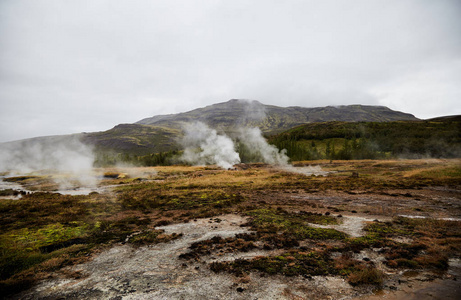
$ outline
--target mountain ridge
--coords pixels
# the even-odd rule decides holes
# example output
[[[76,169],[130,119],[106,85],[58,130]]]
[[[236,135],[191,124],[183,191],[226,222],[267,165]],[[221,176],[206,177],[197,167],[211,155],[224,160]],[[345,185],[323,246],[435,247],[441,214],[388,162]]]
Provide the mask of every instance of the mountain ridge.
[[[307,123],[335,121],[355,122],[360,121],[380,122],[399,121],[418,121],[419,119],[410,114],[392,110],[384,106],[356,105],[347,105],[307,108],[299,106],[283,107],[263,104],[255,100],[232,99],[226,102],[217,103],[177,114],[158,115],[140,120],[132,124],[120,124],[109,130],[103,132],[86,134],[83,139],[86,143],[92,144],[103,150],[113,149],[120,152],[129,152],[137,154],[147,154],[179,149],[178,140],[181,136],[185,124],[198,121],[205,123],[210,127],[231,135],[243,127],[258,127],[266,135],[272,135]]]
[[[382,122],[408,120],[419,120],[414,115],[392,110],[384,106],[360,105],[361,104],[336,106],[314,107],[309,108],[307,107],[297,106],[283,107],[263,104],[259,101],[253,100],[232,99],[226,102],[218,103],[186,112],[175,114],[163,115],[159,115],[143,119],[134,123],[141,125],[150,125],[181,129],[182,124],[195,121],[200,121],[206,123],[211,127],[215,128],[250,127],[258,127],[266,134],[271,134],[284,131],[295,126],[313,122],[342,121],[354,122],[361,121],[373,121]]]
[[[416,121],[420,120],[411,114],[392,110],[384,106],[353,105],[330,106],[309,108],[298,106],[282,107],[271,105],[266,105],[254,100],[233,99],[226,102],[217,103],[185,112],[176,114],[158,115],[140,120],[134,123],[117,125],[109,130],[89,133],[83,133],[77,134],[85,144],[95,146],[97,150],[119,153],[129,153],[142,155],[180,149],[178,142],[183,133],[184,125],[190,122],[202,122],[215,129],[231,135],[242,127],[258,127],[267,136],[283,132],[297,126],[310,123],[334,121],[353,122],[367,121],[372,122],[407,121]]]

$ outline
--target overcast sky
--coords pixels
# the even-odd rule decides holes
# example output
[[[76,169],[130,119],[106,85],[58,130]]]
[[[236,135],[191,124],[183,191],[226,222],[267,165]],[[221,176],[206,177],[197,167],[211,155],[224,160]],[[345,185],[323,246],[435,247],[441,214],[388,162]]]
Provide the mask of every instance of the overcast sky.
[[[235,98],[250,99],[273,105],[310,107],[349,104],[383,105],[424,118],[461,113],[461,0],[334,0],[246,0],[122,1],[108,0],[42,1],[0,0],[0,142],[38,136],[107,130],[120,123],[131,123],[153,115],[182,112]]]

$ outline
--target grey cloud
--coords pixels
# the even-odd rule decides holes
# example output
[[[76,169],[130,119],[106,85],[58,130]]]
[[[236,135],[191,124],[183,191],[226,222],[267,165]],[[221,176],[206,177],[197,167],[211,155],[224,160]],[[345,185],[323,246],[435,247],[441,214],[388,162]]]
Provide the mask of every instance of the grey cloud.
[[[119,123],[136,121],[152,115],[179,112],[234,98],[254,99],[269,104],[284,106],[296,105],[313,106],[361,103],[386,105],[421,116],[461,113],[461,109],[453,106],[459,95],[461,48],[461,3],[455,0],[359,1],[244,1],[137,1],[133,2],[97,1],[5,1],[0,2],[0,125],[0,141],[72,131],[91,131],[108,129]],[[422,94],[438,98],[438,109],[413,104]]]

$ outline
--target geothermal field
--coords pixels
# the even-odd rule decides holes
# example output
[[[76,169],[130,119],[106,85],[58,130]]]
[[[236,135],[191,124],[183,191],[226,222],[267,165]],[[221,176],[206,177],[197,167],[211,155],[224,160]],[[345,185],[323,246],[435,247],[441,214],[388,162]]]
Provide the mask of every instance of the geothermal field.
[[[426,1],[416,0],[299,0],[277,1],[253,0],[94,1],[0,0],[0,299],[27,300],[197,300],[461,300],[461,0]]]
[[[461,159],[429,159],[425,160],[299,161],[292,165],[250,164],[234,164],[230,170],[215,165],[199,166],[120,167],[85,169],[75,166],[74,172],[21,170],[24,173],[3,172],[0,189],[1,229],[1,296],[10,299],[457,299],[459,295],[461,232]]]

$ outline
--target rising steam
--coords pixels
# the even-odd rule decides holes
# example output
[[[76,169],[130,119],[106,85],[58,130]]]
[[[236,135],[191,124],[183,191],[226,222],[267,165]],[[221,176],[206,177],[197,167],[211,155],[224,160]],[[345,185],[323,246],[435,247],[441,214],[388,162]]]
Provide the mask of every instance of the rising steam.
[[[255,126],[266,117],[266,113],[265,106],[257,101],[243,100],[232,100],[230,104],[234,105],[236,110],[241,112],[241,116],[236,120],[233,129],[234,133],[232,139],[223,133],[218,134],[217,131],[200,122],[184,125],[184,136],[181,142],[185,150],[181,160],[196,165],[215,164],[223,168],[228,169],[241,162],[242,157],[246,160],[250,157],[250,161],[267,163],[285,171],[299,173],[307,175],[326,175],[319,166],[298,168],[291,165],[284,149],[280,151],[273,145],[268,144],[266,140],[263,136],[259,128],[249,126]]]
[[[234,165],[240,163],[240,159],[239,155],[235,150],[234,142],[227,136],[223,134],[218,134],[216,130],[209,128],[206,124],[199,122],[188,124],[184,128],[185,134],[182,143],[185,149],[182,158],[186,162],[197,165],[215,164],[225,169],[229,169]]]
[[[32,139],[14,142],[6,143],[0,145],[0,172],[6,172],[14,174],[41,173],[57,172],[61,175],[53,178],[60,186],[60,188],[65,189],[75,187],[76,184],[88,187],[95,187],[97,183],[96,178],[92,172],[93,170],[94,154],[91,148],[80,141],[78,136],[56,136],[51,137]]]
[[[229,169],[241,162],[240,154],[235,150],[237,148],[233,140],[223,133],[219,135],[216,130],[212,129],[205,124],[199,122],[184,125],[184,130],[185,134],[181,142],[185,149],[182,158],[183,161],[196,165],[215,164],[225,169]],[[273,165],[285,171],[309,175],[326,175],[319,166],[298,168],[291,165],[285,150],[280,151],[273,145],[268,144],[266,140],[263,136],[259,128],[240,128],[235,138],[255,160]]]
[[[279,149],[273,145],[268,144],[266,140],[263,136],[259,128],[240,128],[238,138],[240,141],[246,148],[254,157],[258,157],[260,161],[269,164],[283,167],[289,165],[289,159],[287,155],[285,150],[279,151]]]

